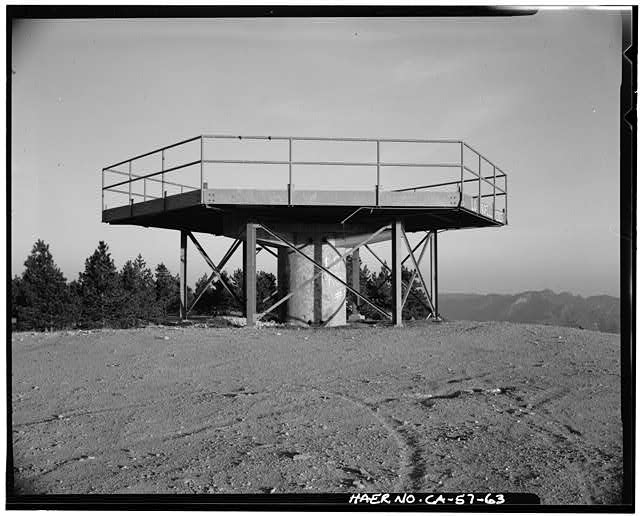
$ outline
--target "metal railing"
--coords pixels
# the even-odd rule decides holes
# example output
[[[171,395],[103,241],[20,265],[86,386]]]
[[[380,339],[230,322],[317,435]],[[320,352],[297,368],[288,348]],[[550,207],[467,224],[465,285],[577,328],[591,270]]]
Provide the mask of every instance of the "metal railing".
[[[417,191],[449,186],[456,187],[460,194],[460,203],[470,186],[478,193],[470,193],[474,212],[496,220],[496,198],[504,196],[504,205],[500,222],[507,223],[507,174],[494,163],[468,144],[461,140],[447,139],[336,138],[326,137],[260,136],[240,136],[208,134],[193,137],[119,162],[102,169],[102,210],[106,209],[104,196],[106,191],[128,196],[128,204],[133,204],[134,198],[157,199],[167,196],[166,186],[180,188],[180,192],[200,190],[202,202],[207,183],[204,176],[204,166],[209,164],[258,165],[280,165],[288,167],[288,182],[286,186],[289,205],[294,205],[294,167],[311,166],[366,167],[375,168],[375,205],[380,206],[381,172],[384,168],[401,167],[430,169],[434,168],[458,170],[460,176],[450,181],[422,184],[391,190],[395,192]],[[237,159],[213,159],[205,157],[205,144],[206,140],[266,141],[287,142],[288,158],[279,160]],[[309,160],[293,160],[293,151],[295,142],[356,142],[376,144],[375,160],[353,161]],[[459,159],[452,161],[431,162],[417,161],[381,161],[381,147],[394,144],[446,145],[459,147]],[[199,141],[199,156],[169,168],[165,168],[165,154],[167,150],[178,148]],[[190,185],[166,180],[165,175],[190,167],[199,166],[199,185]],[[142,174],[132,172],[133,163],[159,154],[161,161],[160,169]],[[147,192],[147,182],[161,185],[162,196],[152,195]],[[105,186],[105,174],[116,174],[128,178]],[[491,215],[484,213],[489,211],[481,199],[492,199]],[[132,191],[132,184],[142,181],[142,193]],[[490,167],[491,172],[488,176],[482,173],[483,163]],[[504,187],[496,185],[499,179],[504,181]],[[123,165],[127,166],[127,171],[118,170]],[[489,185],[483,192],[483,184]],[[471,158],[464,155],[471,152]],[[127,190],[119,189],[126,185]]]

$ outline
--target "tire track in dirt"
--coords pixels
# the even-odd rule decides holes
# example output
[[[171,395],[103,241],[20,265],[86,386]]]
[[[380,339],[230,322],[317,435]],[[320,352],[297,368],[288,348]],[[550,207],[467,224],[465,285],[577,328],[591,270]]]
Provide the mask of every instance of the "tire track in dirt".
[[[419,456],[419,450],[415,449],[416,440],[405,437],[397,428],[399,427],[398,421],[391,417],[384,416],[379,413],[378,403],[367,401],[357,397],[340,392],[321,388],[317,386],[294,385],[303,390],[310,390],[322,394],[338,397],[354,405],[370,414],[373,418],[388,434],[394,441],[400,452],[400,459],[398,479],[393,486],[393,491],[398,492],[404,491],[405,486],[414,484],[413,479],[415,475],[414,471],[416,467],[415,461]]]
[[[602,454],[582,437],[582,433],[565,420],[554,417],[542,407],[554,401],[560,400],[570,394],[570,390],[566,388],[558,388],[526,405],[532,409],[539,408],[544,412],[544,416],[538,413],[534,413],[528,410],[522,412],[522,416],[526,416],[525,424],[536,430],[543,440],[547,442],[550,449],[556,448],[563,455],[571,456],[575,455],[579,460],[579,464],[568,460],[565,466],[572,471],[572,477],[578,481],[574,483],[584,504],[589,504],[597,503],[596,498],[600,491],[591,479],[588,473],[591,467],[599,468],[590,457],[587,451],[598,455]],[[512,436],[516,423],[511,421],[506,428],[508,434]],[[517,397],[519,401],[525,402],[525,398]]]
[[[99,409],[81,412],[61,412],[61,414],[53,416],[43,419],[29,422],[14,424],[13,427],[17,429],[19,428],[32,426],[51,422],[71,419],[71,418],[89,415],[99,414],[135,408],[141,408],[149,406],[145,403],[138,404],[132,404],[116,407],[112,407],[103,409]]]
[[[568,426],[557,420],[553,419],[543,419],[541,416],[529,414],[532,420],[527,421],[528,426],[536,429],[545,441],[549,443],[550,448],[562,448],[558,451],[564,455],[576,455],[580,461],[579,465],[569,461],[566,465],[572,472],[573,476],[578,480],[574,484],[577,488],[584,504],[593,504],[598,490],[587,472],[594,466],[594,462],[584,450],[586,447],[590,451],[599,454],[599,450],[592,447],[582,438],[580,433],[576,434],[568,429],[569,434],[563,431]],[[554,428],[549,428],[549,422]],[[509,432],[511,431],[512,423],[509,428]]]

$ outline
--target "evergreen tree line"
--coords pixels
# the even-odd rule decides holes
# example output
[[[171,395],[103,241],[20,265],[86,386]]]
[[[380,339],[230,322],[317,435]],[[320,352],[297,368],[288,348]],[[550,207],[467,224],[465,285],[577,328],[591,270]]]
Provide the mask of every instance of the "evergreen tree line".
[[[38,239],[24,263],[25,268],[22,274],[13,278],[11,288],[11,310],[18,330],[49,330],[79,328],[128,328],[144,325],[150,322],[161,322],[179,313],[179,276],[172,274],[162,262],[152,272],[141,255],[125,263],[121,270],[117,269],[107,244],[101,240],[95,252],[85,260],[85,267],[76,280],[68,282],[55,263],[48,244]],[[196,282],[195,292],[188,287],[188,302],[190,306],[196,295],[200,297],[191,315],[215,315],[242,312],[242,270],[236,269],[230,276],[223,270],[222,275],[231,292],[216,278],[210,282],[206,273]],[[388,271],[383,268],[379,273],[371,272],[365,264],[360,271],[361,292],[379,306],[391,309],[391,285]],[[257,271],[257,310],[262,311],[275,301],[276,279],[272,273]],[[425,318],[428,312],[423,305],[426,299],[423,292],[414,285],[403,311],[403,318]],[[359,310],[366,318],[379,319],[381,314],[361,300]],[[347,313],[353,312],[355,296],[348,294]],[[407,283],[412,274],[403,266],[402,277]],[[347,281],[351,285],[351,262],[347,262]]]

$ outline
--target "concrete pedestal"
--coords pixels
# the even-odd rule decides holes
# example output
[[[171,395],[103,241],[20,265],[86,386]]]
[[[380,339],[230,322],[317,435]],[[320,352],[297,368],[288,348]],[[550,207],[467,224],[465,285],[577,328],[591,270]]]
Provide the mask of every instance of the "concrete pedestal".
[[[322,324],[328,326],[338,326],[346,324],[346,288],[332,277],[318,269],[313,263],[296,253],[288,249],[282,248],[279,253],[278,266],[278,277],[284,283],[282,287],[288,291],[296,290],[302,283],[309,282],[294,294],[287,302],[285,319],[287,323],[304,325],[311,324]],[[330,270],[342,280],[346,282],[346,265],[342,261],[330,267],[339,257],[335,249],[320,240],[315,240],[300,251]],[[317,272],[322,272],[313,281],[309,281]]]

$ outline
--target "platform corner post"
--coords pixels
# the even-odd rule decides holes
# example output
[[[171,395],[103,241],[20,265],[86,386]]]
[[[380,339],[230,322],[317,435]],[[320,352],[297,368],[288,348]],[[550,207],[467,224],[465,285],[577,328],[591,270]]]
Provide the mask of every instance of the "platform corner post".
[[[179,287],[180,303],[180,320],[185,320],[187,317],[187,307],[188,303],[187,292],[187,240],[188,232],[181,229],[180,234],[180,283]]]
[[[431,249],[431,266],[432,276],[431,280],[432,284],[432,297],[434,312],[433,316],[435,320],[439,320],[440,316],[438,306],[438,259],[437,255],[438,253],[437,234],[438,234],[437,230],[434,230],[433,233]]]
[[[376,179],[375,196],[375,200],[376,206],[380,206],[380,141],[376,139]]]
[[[360,252],[357,248],[352,254],[352,272],[351,270],[352,278],[352,288],[357,291],[360,291]],[[354,300],[352,316],[358,321],[360,317],[360,299],[358,296],[354,296]]]
[[[204,187],[205,189],[204,182],[204,138],[201,134],[200,139],[200,203],[204,205]]]
[[[392,277],[392,320],[395,327],[402,326],[402,286],[401,273],[402,267],[401,246],[402,222],[396,219],[392,224],[392,265],[391,269]]]
[[[246,325],[249,327],[254,326],[255,322],[256,308],[256,225],[250,222],[246,224],[246,232],[243,247],[243,284],[245,303],[245,307]]]

